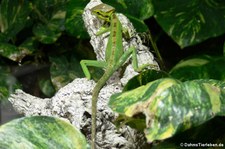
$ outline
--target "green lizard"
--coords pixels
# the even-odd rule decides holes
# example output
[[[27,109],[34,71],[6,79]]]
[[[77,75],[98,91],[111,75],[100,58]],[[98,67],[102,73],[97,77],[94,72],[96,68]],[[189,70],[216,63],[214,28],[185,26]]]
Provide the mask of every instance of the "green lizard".
[[[135,71],[139,72],[143,69],[149,65],[144,65],[140,67],[138,67],[137,59],[136,50],[134,47],[130,47],[128,50],[124,51],[122,41],[122,26],[120,22],[115,13],[115,9],[113,7],[106,4],[100,4],[91,9],[92,13],[98,17],[99,19],[104,21],[107,23],[109,23],[109,27],[105,29],[102,31],[97,32],[97,36],[108,31],[110,32],[106,48],[105,57],[105,61],[87,60],[81,60],[80,64],[86,77],[90,80],[91,76],[90,73],[87,67],[88,66],[100,67],[105,69],[105,73],[103,75],[98,81],[96,85],[93,90],[92,99],[92,130],[91,139],[92,143],[91,145],[92,149],[96,148],[95,147],[96,127],[97,102],[99,93],[102,88],[106,83],[108,79],[112,76],[114,72],[118,70],[129,58],[132,54],[132,65]]]

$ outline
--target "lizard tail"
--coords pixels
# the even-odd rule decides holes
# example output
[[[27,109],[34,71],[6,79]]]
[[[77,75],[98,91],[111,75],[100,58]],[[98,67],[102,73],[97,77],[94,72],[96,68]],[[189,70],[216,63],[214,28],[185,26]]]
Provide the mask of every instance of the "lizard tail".
[[[95,145],[96,133],[96,120],[97,110],[97,106],[98,96],[100,91],[107,81],[112,75],[114,71],[115,70],[113,70],[107,69],[109,70],[106,70],[102,77],[99,79],[96,85],[93,90],[92,101],[92,128],[91,132],[92,130],[91,139],[91,148],[94,149],[95,149]]]

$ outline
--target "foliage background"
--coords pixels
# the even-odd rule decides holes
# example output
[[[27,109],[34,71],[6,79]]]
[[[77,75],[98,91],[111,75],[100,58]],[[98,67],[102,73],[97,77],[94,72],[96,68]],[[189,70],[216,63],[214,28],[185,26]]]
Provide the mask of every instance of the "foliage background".
[[[1,81],[1,99],[6,98],[13,89],[20,87],[27,92],[37,96],[51,96],[60,88],[72,80],[77,77],[83,77],[79,63],[80,59],[96,59],[89,42],[89,38],[83,24],[81,15],[85,6],[89,0],[46,0],[42,1],[26,0],[2,0],[1,5],[0,30],[1,28],[0,39],[1,71],[0,80],[9,80],[7,81]],[[115,7],[117,11],[122,13],[129,17],[134,24],[138,32],[146,32],[150,29],[152,36],[153,45],[149,43],[149,46],[157,45],[162,58],[159,57],[152,47],[152,52],[156,54],[156,59],[158,58],[159,62],[163,59],[165,67],[161,67],[168,70],[183,58],[200,53],[214,55],[223,55],[224,34],[225,30],[224,23],[224,1],[219,1],[207,0],[203,2],[202,0],[181,2],[175,0],[172,2],[168,0],[160,1],[153,0],[131,1],[109,1],[105,0],[104,2],[109,4]]]
[[[84,77],[80,67],[79,61],[82,59],[95,59],[95,55],[89,43],[89,38],[83,24],[81,15],[85,6],[90,1],[86,0],[44,0],[40,1],[32,0],[1,0],[0,12],[0,98],[2,102],[6,100],[10,93],[12,93],[16,88],[20,88],[33,95],[41,97],[51,97],[59,89],[71,81],[76,78]],[[204,54],[209,56],[211,60],[219,57],[219,60],[207,66],[207,71],[212,72],[208,79],[212,78],[224,81],[224,75],[217,77],[216,75],[224,73],[224,58],[225,48],[224,44],[225,38],[225,1],[221,0],[187,0],[183,1],[175,0],[165,0],[161,1],[155,0],[118,0],[116,1],[104,0],[104,2],[115,7],[117,11],[123,13],[131,20],[138,32],[143,33],[143,37],[146,41],[146,45],[150,46],[152,51],[160,64],[163,70],[169,72],[179,61],[190,57]],[[193,135],[187,139],[192,141],[201,136],[218,136],[212,140],[218,142],[224,139],[224,132],[218,130],[224,130],[224,118],[218,117],[201,127],[193,134],[191,130],[184,133]],[[95,75],[95,79],[98,79],[99,70],[91,69]],[[205,130],[209,128],[214,133],[205,132],[200,130]],[[178,142],[182,137],[178,136],[173,143]],[[203,70],[197,68],[196,75]],[[188,69],[185,67],[186,72],[190,72],[193,68]],[[206,141],[210,141],[203,137],[202,139]],[[181,75],[187,74],[182,71]],[[150,30],[151,36],[148,35]]]

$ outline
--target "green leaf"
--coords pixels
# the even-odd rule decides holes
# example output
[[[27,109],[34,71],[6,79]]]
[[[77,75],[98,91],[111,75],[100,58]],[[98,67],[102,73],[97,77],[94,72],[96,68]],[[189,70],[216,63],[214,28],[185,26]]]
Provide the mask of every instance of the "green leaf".
[[[10,94],[14,92],[14,90],[20,88],[20,86],[17,81],[15,77],[14,76],[10,74],[10,68],[4,65],[5,64],[0,64],[0,73],[1,71],[0,76],[0,101],[4,100],[8,98]]]
[[[67,6],[66,23],[65,22],[66,31],[71,35],[78,38],[86,38],[90,37],[88,35],[82,18],[82,14],[85,7],[89,1],[90,0],[76,0],[74,1],[69,1],[69,2]]]
[[[131,16],[137,18],[141,20],[144,20],[149,18],[154,14],[153,9],[152,0],[131,0],[133,1],[127,0],[119,0],[115,1],[107,0],[103,0],[102,2],[110,5],[114,7],[115,7],[116,11],[124,14],[127,16]]]
[[[50,79],[46,78],[44,78],[39,81],[39,85],[41,90],[46,96],[51,97],[54,95],[55,91],[54,87]]]
[[[148,28],[144,22],[144,20],[150,18],[153,14],[153,9],[152,0],[131,0],[133,1],[127,0],[121,0],[115,1],[107,0],[103,0],[103,2],[112,6],[117,10],[115,11],[123,14],[128,17],[133,24],[137,31],[140,32],[144,32],[148,31]]]
[[[147,127],[145,130],[146,137],[149,143],[156,140],[162,140],[171,137],[177,133],[199,125],[211,119],[216,116],[225,116],[225,105],[224,98],[225,100],[224,82],[213,80],[199,80],[183,82],[183,83],[173,79],[160,79],[149,83],[136,89],[126,92],[112,95],[110,99],[109,106],[115,111],[126,116],[131,117],[139,113],[145,114]]]
[[[73,126],[67,122],[58,118],[49,117],[45,116],[35,116],[33,117],[28,117],[17,119],[5,124],[0,127],[0,144],[1,148],[14,149],[22,149],[20,148],[32,149],[49,148],[60,149],[65,148],[63,149],[70,148],[85,149],[87,148],[87,144],[84,136]]]
[[[126,15],[128,18],[132,23],[134,27],[137,31],[138,32],[147,32],[148,31],[148,27],[144,22],[144,21],[139,19],[132,16]]]
[[[166,31],[168,35],[172,37],[174,41],[176,41],[178,45],[182,48],[196,44],[201,42],[209,38],[216,37],[225,33],[225,21],[224,17],[225,11],[225,1],[219,0],[190,0],[186,1],[174,0],[166,0],[162,1],[158,0],[153,0],[153,3],[155,11],[155,18],[162,28]]]
[[[145,85],[148,83],[157,79],[168,77],[170,76],[165,72],[163,71],[151,70],[147,70],[145,71],[144,71],[140,73],[134,77],[130,79],[123,89],[123,93],[125,91],[131,90],[140,86]]]
[[[16,34],[24,28],[26,24],[29,20],[29,17],[28,17],[31,10],[29,6],[29,1],[25,0],[3,0],[1,1],[0,14],[0,30],[2,34],[3,32],[6,38],[5,41],[7,41],[13,37],[15,37]]]
[[[57,90],[68,84],[70,82],[76,78],[83,76],[82,69],[81,71],[80,63],[79,63],[74,55],[69,55],[63,54],[65,55],[57,56],[52,56],[48,58],[50,58],[51,66],[50,71],[51,75],[51,79],[54,86],[56,90]]]
[[[139,131],[143,131],[146,127],[145,117],[142,115],[135,115],[135,117],[128,117],[124,115],[119,115],[114,122],[114,123],[118,128],[124,126],[124,125],[128,125],[133,128],[138,130]]]
[[[146,100],[149,100],[149,97],[153,96],[155,98],[154,96],[159,95],[164,90],[165,90],[171,86],[172,86],[179,83],[179,82],[180,81],[168,78],[166,78],[164,79],[159,79],[155,81],[149,83],[127,92],[115,94],[110,97],[109,105],[112,110],[118,112],[116,113],[124,114],[129,117],[130,117],[136,113],[140,112],[140,110],[143,110],[143,106],[142,108],[140,104],[140,107],[136,108],[136,104],[138,105],[139,103],[142,104],[146,102]]]
[[[22,50],[21,50],[15,46],[7,43],[0,43],[0,55],[1,55],[13,61],[20,62],[25,56],[25,55]]]
[[[6,42],[10,39],[6,39],[8,38],[7,35],[3,34],[5,33],[0,33],[0,42]]]
[[[34,13],[39,19],[41,23],[38,23],[34,26],[33,31],[33,32],[39,41],[46,44],[50,44],[55,42],[61,35],[61,32],[64,31],[64,27],[66,12],[66,6],[67,0],[54,0],[56,1],[48,0],[44,0],[42,1],[33,1],[32,4],[32,8]]]
[[[24,57],[28,55],[31,55],[36,49],[36,41],[32,38],[27,38],[21,45],[17,47],[14,45],[6,43],[0,42],[0,55],[9,59],[13,61],[20,62],[21,62]]]
[[[45,25],[41,24],[37,24],[33,29],[33,32],[37,39],[41,42],[46,44],[50,44],[55,42],[61,35],[61,32],[58,30],[53,29]]]
[[[201,84],[193,82],[187,82],[180,84],[170,88],[162,93],[164,97],[158,98],[148,109],[156,109],[155,114],[152,113],[154,118],[149,129],[146,130],[146,136],[149,141],[165,139],[172,136],[177,133],[199,125],[211,119],[217,115],[225,115],[224,107],[224,103],[225,95],[223,91],[218,88],[209,84],[205,83]]]
[[[28,38],[30,37],[26,38],[26,39],[18,48],[22,51],[23,51],[24,56],[25,55],[29,55],[33,53],[35,50],[36,52],[37,46],[37,41],[33,38]]]
[[[173,77],[182,81],[197,79],[210,79],[225,80],[225,66],[224,68],[225,61],[225,57],[220,57],[204,56],[200,56],[198,57],[192,58],[185,60],[183,60],[171,69],[170,74]]]

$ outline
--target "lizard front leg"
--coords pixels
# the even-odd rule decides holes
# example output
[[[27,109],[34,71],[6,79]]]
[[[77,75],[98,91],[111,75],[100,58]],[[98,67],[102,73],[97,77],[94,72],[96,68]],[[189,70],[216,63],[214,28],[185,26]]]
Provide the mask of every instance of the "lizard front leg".
[[[106,68],[107,63],[104,61],[89,60],[82,60],[80,61],[81,67],[82,69],[86,77],[86,78],[90,80],[91,78],[90,72],[89,71],[87,67],[88,66],[92,66],[102,68]]]

